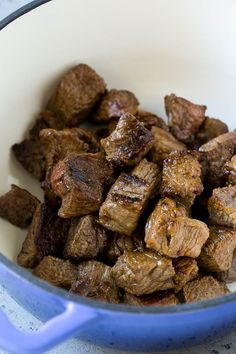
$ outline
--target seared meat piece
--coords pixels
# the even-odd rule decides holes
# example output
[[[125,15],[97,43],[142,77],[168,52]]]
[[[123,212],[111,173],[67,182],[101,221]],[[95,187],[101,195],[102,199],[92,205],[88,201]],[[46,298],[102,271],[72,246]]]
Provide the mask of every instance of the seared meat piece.
[[[226,176],[228,185],[229,184],[236,185],[236,155],[234,155],[231,159],[230,161],[226,162],[226,164],[224,166],[224,172]]]
[[[171,196],[178,199],[187,207],[191,207],[197,194],[200,195],[203,191],[203,185],[201,179],[201,166],[198,160],[197,155],[193,152],[187,152],[183,151],[181,152],[174,152],[169,155],[164,161],[163,167],[162,186],[162,192],[163,196]]]
[[[153,137],[150,131],[143,126],[132,114],[126,113],[121,116],[115,130],[106,138],[101,140],[101,144],[105,151],[107,160],[112,163],[116,167],[129,166],[136,165],[142,158],[149,151],[152,146],[153,142]]]
[[[169,127],[168,126],[163,119],[152,113],[145,111],[139,110],[135,116],[141,122],[142,122],[145,127],[150,130],[153,128],[151,127],[157,127],[162,129],[166,131],[169,131]]]
[[[70,289],[71,285],[75,281],[77,277],[78,267],[69,261],[60,259],[50,256],[45,256],[42,260],[33,271],[33,274],[42,279],[52,284],[53,285],[68,289]]]
[[[208,208],[210,217],[209,220],[211,224],[226,226],[236,228],[236,185],[234,186],[230,186],[219,188],[214,189],[212,195],[209,199],[208,204]]]
[[[139,296],[139,297],[126,292],[123,297],[123,301],[125,304],[141,306],[169,306],[176,305],[179,303],[178,298],[177,298],[172,290],[165,290],[163,291],[159,291],[155,293],[152,294]]]
[[[88,215],[86,216],[72,219],[70,228],[64,251],[64,257],[72,259],[77,260],[81,258],[90,259],[95,257],[102,252],[106,244],[107,240],[107,234],[105,230],[97,222],[93,215]]]
[[[236,249],[234,250],[233,259],[229,269],[226,271],[222,272],[218,272],[215,274],[217,278],[221,281],[223,281],[227,283],[231,283],[236,281]]]
[[[203,123],[197,133],[195,138],[197,142],[201,145],[206,143],[212,139],[220,135],[228,132],[228,127],[225,123],[218,119],[206,117],[205,121]]]
[[[69,221],[62,219],[57,216],[58,209],[46,204],[40,204],[35,211],[32,223],[25,240],[22,245],[22,249],[17,258],[17,263],[21,266],[32,268],[45,256],[49,255],[56,256],[60,256],[62,255],[68,232],[69,228]]]
[[[0,217],[1,217],[7,220],[11,223],[17,226],[22,228],[26,228],[31,222],[35,210],[39,204],[39,200],[26,190],[19,187],[13,184],[11,186],[11,190],[5,194],[0,197]]]
[[[218,281],[212,276],[205,276],[200,278],[200,277],[186,284],[183,289],[185,300],[187,303],[192,302],[194,302],[206,300],[220,296],[222,296],[230,292],[228,290],[225,286],[225,284]]]
[[[211,140],[199,148],[199,152],[202,154],[206,161],[206,180],[211,187],[217,187],[225,184],[224,167],[225,163],[233,156],[236,144],[236,132],[228,132],[230,133],[223,134]]]
[[[119,119],[122,114],[128,112],[131,114],[135,115],[138,109],[139,102],[133,93],[129,91],[125,90],[120,90],[112,89],[105,94],[102,99],[94,115],[94,120],[98,122],[107,122],[113,119]]]
[[[161,256],[157,253],[150,251],[139,252],[135,251],[127,251],[120,257],[112,269],[112,274],[114,277],[118,286],[131,294],[137,295],[150,294],[158,290],[166,290],[174,287],[173,281],[172,279],[175,274],[171,259]]]
[[[169,154],[174,151],[182,151],[186,150],[186,146],[181,142],[180,142],[169,132],[157,127],[152,127],[151,131],[154,137],[154,140],[153,145],[149,153],[149,155],[152,161],[158,163],[162,163],[163,160],[168,157]]]
[[[128,174],[122,173],[111,188],[106,199],[102,205],[99,212],[99,220],[102,225],[112,231],[130,236],[137,226],[138,221],[160,178],[160,169],[153,163],[144,159]]]
[[[113,180],[113,171],[105,159],[102,154],[81,154],[71,153],[64,159],[59,162],[53,169],[51,176],[51,184],[53,192],[58,196],[62,198],[62,204],[58,213],[59,217],[68,218],[85,215],[94,212],[99,209],[103,199],[103,192],[105,184],[111,184]]]
[[[78,269],[77,280],[72,284],[71,291],[79,295],[88,297],[103,301],[114,303],[119,303],[119,290],[112,276],[111,272],[112,268],[100,262],[93,260],[88,261],[84,261],[79,264]]]
[[[194,135],[202,124],[205,119],[206,106],[194,104],[184,98],[178,97],[174,94],[169,95],[165,97],[165,106],[166,112],[170,121],[169,122],[170,127],[173,134],[178,140],[185,142],[189,142],[194,139]]]
[[[175,292],[177,293],[182,289],[185,284],[194,279],[198,276],[198,267],[197,262],[196,260],[191,258],[183,257],[184,258],[179,258],[175,260],[173,260],[173,265],[175,269],[176,274],[173,278],[173,280],[175,284]]]
[[[48,109],[55,113],[57,117],[61,120],[68,126],[75,126],[84,121],[91,111],[94,106],[105,92],[105,83],[101,77],[91,68],[85,64],[80,64],[70,70],[63,76],[55,92],[51,98],[48,105]]]
[[[220,272],[228,270],[230,267],[232,262],[234,249],[236,248],[236,231],[227,228],[211,227],[210,230],[210,236],[207,241],[203,247],[198,261],[200,265],[204,269],[209,272]]]

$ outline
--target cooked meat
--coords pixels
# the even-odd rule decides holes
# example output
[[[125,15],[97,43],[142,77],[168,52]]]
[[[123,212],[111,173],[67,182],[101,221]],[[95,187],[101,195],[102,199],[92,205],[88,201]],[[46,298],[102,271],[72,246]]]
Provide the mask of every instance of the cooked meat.
[[[153,163],[144,159],[128,174],[122,173],[111,188],[106,199],[102,205],[99,212],[99,220],[102,225],[112,231],[130,236],[136,228],[140,217],[157,184],[160,179],[160,169]]]
[[[194,135],[205,120],[205,116],[206,106],[194,104],[184,98],[178,97],[174,94],[169,95],[165,97],[165,107],[169,120],[169,124],[172,132],[175,137],[179,140],[185,142],[189,142],[194,139]]]
[[[153,135],[154,139],[153,145],[149,153],[149,155],[152,161],[158,163],[162,163],[165,158],[167,158],[170,153],[174,151],[182,151],[186,150],[186,146],[181,142],[180,142],[169,132],[157,127],[152,127],[151,131]]]
[[[236,185],[236,155],[234,155],[231,159],[230,161],[226,162],[226,164],[224,166],[224,172],[226,176],[228,185],[229,184]]]
[[[224,166],[227,161],[230,160],[234,153],[235,148],[236,144],[236,132],[228,132],[230,133],[223,134],[211,140],[199,148],[200,153],[202,154],[206,161],[206,180],[211,187],[216,187],[224,185],[225,181],[224,170]]]
[[[101,144],[105,151],[107,160],[112,163],[116,167],[129,166],[136,165],[142,158],[149,151],[152,146],[153,142],[153,137],[150,131],[143,126],[132,114],[126,113],[121,116],[115,130],[106,138],[101,140]]]
[[[163,196],[170,196],[176,198],[182,202],[187,207],[191,207],[195,199],[196,195],[200,195],[203,191],[203,185],[201,179],[201,166],[198,160],[198,156],[193,152],[187,152],[184,151],[180,152],[174,152],[169,155],[164,161],[163,167],[162,184],[162,192]]]
[[[58,162],[58,163],[53,169],[51,176],[51,184],[53,192],[58,196],[62,198],[62,204],[58,214],[61,218],[68,218],[85,215],[97,211],[102,203],[104,186],[111,183],[113,180],[113,171],[101,153],[93,154],[87,153],[81,154],[71,153],[64,159]]]
[[[87,215],[80,218],[72,218],[71,224],[69,232],[64,251],[64,257],[69,258],[73,260],[77,260],[81,258],[90,259],[95,257],[102,252],[106,244],[107,240],[107,233],[103,227],[99,225],[93,215]]]
[[[230,267],[227,271],[221,272],[219,272],[215,274],[217,278],[221,281],[223,281],[227,283],[231,283],[236,281],[236,250],[235,248],[233,255],[232,263],[231,263]]]
[[[112,269],[112,273],[118,286],[128,292],[135,295],[151,294],[156,291],[169,289],[174,287],[173,281],[172,279],[175,274],[171,259],[161,256],[157,253],[150,251],[139,252],[135,251],[127,251],[120,257]]]
[[[57,209],[47,204],[40,204],[35,211],[32,223],[17,259],[18,264],[21,266],[32,268],[45,256],[49,255],[61,257],[62,255],[68,232],[69,228],[69,221],[62,219],[57,216]]]
[[[236,248],[236,231],[229,229],[221,227],[222,228],[216,227],[210,227],[210,235],[207,241],[203,247],[198,261],[201,267],[205,270],[209,272],[220,272],[228,270],[230,267],[232,262],[234,249]]]
[[[185,284],[194,279],[198,276],[198,267],[197,262],[196,260],[191,258],[184,257],[182,258],[178,258],[175,260],[173,260],[173,264],[176,273],[173,279],[175,286],[175,292],[177,293],[183,288]]]
[[[123,297],[123,301],[125,304],[141,306],[169,306],[176,305],[179,303],[178,298],[177,298],[172,290],[165,290],[163,291],[159,291],[155,293],[152,294],[139,296],[139,297],[126,292]]]
[[[39,200],[26,190],[19,187],[13,184],[11,186],[11,190],[5,194],[0,197],[0,217],[6,219],[11,223],[17,226],[22,228],[26,228],[31,222],[35,210],[39,204]]]
[[[225,295],[229,292],[227,288],[226,289],[225,284],[218,281],[212,276],[203,276],[205,277],[200,277],[186,284],[183,289],[184,296],[187,303],[192,302],[194,302],[206,300],[216,297]]]
[[[78,267],[69,261],[68,260],[64,260],[50,256],[45,256],[42,260],[33,271],[33,274],[46,281],[53,285],[69,289],[74,281],[75,281],[77,277]]]
[[[94,106],[104,94],[106,86],[104,80],[91,68],[85,64],[80,64],[67,72],[62,78],[48,104],[48,109],[55,113],[56,116],[68,126],[76,126],[87,118]]]
[[[220,135],[228,132],[228,127],[225,123],[218,119],[206,117],[205,121],[203,123],[197,133],[195,138],[200,145],[206,143],[212,139]]]
[[[137,99],[133,93],[129,91],[125,90],[120,90],[112,89],[105,94],[102,99],[98,107],[98,108],[94,114],[94,120],[98,122],[107,122],[113,119],[119,119],[122,114],[127,112],[134,115],[137,113],[139,103]]]
[[[209,222],[214,225],[228,226],[231,227],[236,228],[236,185],[234,186],[230,186],[219,188],[214,189],[212,195],[209,199],[208,204],[208,208],[210,217],[209,218]]]
[[[93,260],[88,261],[84,261],[79,264],[78,269],[77,280],[72,284],[71,291],[81,296],[85,296],[99,300],[104,301],[115,303],[119,303],[119,290],[112,276],[111,272],[112,268],[100,262]]]
[[[138,120],[143,123],[143,124],[147,129],[151,130],[153,126],[154,127],[157,127],[162,129],[168,132],[169,130],[169,128],[165,121],[161,118],[154,114],[146,111],[139,110],[135,115]]]

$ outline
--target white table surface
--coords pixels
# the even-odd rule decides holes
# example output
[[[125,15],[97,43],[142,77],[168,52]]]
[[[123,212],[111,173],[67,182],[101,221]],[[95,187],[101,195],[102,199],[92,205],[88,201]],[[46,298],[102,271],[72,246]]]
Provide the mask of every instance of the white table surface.
[[[12,321],[19,329],[31,331],[37,329],[41,323],[12,300],[3,288],[0,287],[0,307],[9,317]],[[236,332],[221,339],[217,339],[213,342],[209,343],[189,349],[185,349],[165,352],[167,354],[236,354]],[[110,349],[105,349],[81,342],[77,340],[72,339],[59,346],[49,352],[51,354],[91,354],[120,354],[125,352],[118,351]],[[30,2],[29,0],[0,0],[0,20],[1,20],[16,9]],[[7,354],[4,352],[0,350],[0,354]]]

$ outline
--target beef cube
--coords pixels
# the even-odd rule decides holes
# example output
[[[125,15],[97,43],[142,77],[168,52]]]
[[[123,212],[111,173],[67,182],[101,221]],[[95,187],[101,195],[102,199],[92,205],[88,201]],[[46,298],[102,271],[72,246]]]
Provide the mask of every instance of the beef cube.
[[[125,304],[141,306],[169,306],[176,305],[179,303],[178,298],[177,298],[172,290],[165,290],[163,291],[159,291],[155,293],[152,294],[139,296],[139,297],[126,292],[123,297],[123,301]]]
[[[194,279],[197,278],[198,274],[198,268],[197,261],[194,259],[186,257],[182,257],[184,258],[179,258],[175,260],[173,260],[173,265],[175,269],[176,274],[173,278],[173,280],[175,284],[175,292],[177,293],[183,288],[185,284]]]
[[[129,91],[125,90],[120,90],[112,89],[105,94],[102,99],[94,115],[94,120],[98,122],[107,122],[113,119],[119,119],[122,114],[127,112],[134,115],[137,113],[139,103],[137,99],[133,93]]]
[[[228,127],[225,123],[218,119],[206,117],[205,121],[203,123],[197,133],[195,138],[200,145],[204,144],[220,135],[228,132]]]
[[[80,218],[76,218],[72,219],[67,240],[64,251],[64,257],[69,258],[73,260],[77,260],[81,258],[89,259],[94,258],[103,251],[107,241],[107,233],[97,222],[93,215],[87,215]]]
[[[231,263],[230,267],[227,271],[219,272],[218,272],[215,274],[218,280],[223,281],[227,283],[231,283],[236,281],[236,250],[235,248],[233,255],[232,263]]]
[[[202,301],[217,297],[222,296],[228,293],[229,293],[228,289],[226,288],[224,283],[218,281],[212,276],[203,276],[205,277],[200,277],[186,284],[183,289],[184,296],[187,303],[192,302]]]
[[[184,98],[178,97],[174,94],[169,95],[165,97],[165,107],[169,120],[169,124],[172,132],[175,137],[179,140],[185,142],[189,142],[194,139],[194,135],[205,120],[205,116],[206,106],[202,105],[199,105],[192,103]]]
[[[236,185],[234,186],[230,186],[219,188],[214,189],[212,195],[209,199],[208,204],[208,208],[210,217],[209,218],[209,222],[212,224],[231,227],[236,229]]]
[[[111,272],[112,268],[100,262],[93,260],[88,261],[84,261],[79,264],[78,269],[77,280],[72,284],[71,291],[79,295],[88,297],[96,299],[101,301],[105,301],[113,303],[119,303],[119,290],[112,276]]]
[[[201,194],[203,191],[203,185],[201,179],[201,166],[198,160],[198,156],[193,152],[187,152],[184,151],[180,152],[174,152],[169,155],[164,161],[163,167],[162,184],[162,192],[163,196],[170,196],[176,198],[182,202],[187,208],[191,207],[194,201],[196,196]]]
[[[153,127],[157,127],[162,129],[168,132],[169,130],[169,128],[165,121],[161,118],[154,114],[146,111],[139,110],[136,115],[135,115],[138,120],[143,123],[144,126],[149,130],[153,129],[151,128]]]
[[[64,159],[58,162],[58,163],[53,169],[51,176],[51,184],[53,192],[58,196],[62,198],[62,203],[58,215],[63,218],[68,218],[85,215],[97,211],[102,203],[103,197],[104,186],[111,183],[113,180],[113,171],[105,159],[102,154],[92,154],[88,153],[82,154],[71,153]]]
[[[151,294],[156,291],[169,289],[174,287],[173,279],[172,279],[175,274],[171,259],[161,256],[157,253],[150,251],[139,252],[135,251],[127,251],[120,257],[112,269],[112,273],[118,286],[128,292],[135,295]]]
[[[17,261],[20,266],[31,268],[35,266],[44,256],[50,255],[58,257],[62,256],[63,251],[65,244],[69,228],[69,221],[62,219],[57,216],[58,209],[47,204],[39,204],[34,214],[32,223],[25,240],[23,243],[22,248],[17,258]]]
[[[213,188],[225,185],[224,165],[227,161],[231,159],[234,154],[236,143],[236,132],[228,132],[230,133],[223,134],[211,140],[199,148],[199,151],[203,156],[206,161],[206,180],[209,185]]]
[[[42,279],[52,284],[53,285],[61,287],[66,289],[70,289],[71,285],[75,281],[77,277],[78,267],[69,261],[68,260],[64,260],[50,256],[45,256],[42,260],[33,271],[33,274]]]
[[[124,113],[120,118],[115,130],[106,138],[101,140],[101,144],[105,151],[107,160],[113,164],[116,167],[130,166],[135,165],[145,156],[152,146],[153,142],[153,137],[150,131],[145,128],[132,114]]]
[[[153,163],[144,159],[128,174],[122,173],[111,188],[106,199],[102,205],[99,212],[99,220],[102,225],[110,230],[129,236],[136,228],[140,217],[160,178],[160,169]]]
[[[94,106],[99,100],[105,92],[106,85],[101,77],[91,68],[85,64],[80,64],[67,72],[62,78],[48,104],[48,109],[51,111],[69,127],[76,126],[83,121],[84,121],[91,111]]]
[[[230,161],[226,162],[226,164],[224,166],[224,173],[226,176],[227,180],[227,184],[229,184],[236,185],[236,155],[234,155],[231,159]]]
[[[184,151],[186,150],[186,146],[181,142],[180,142],[169,132],[157,127],[152,127],[151,131],[153,135],[154,139],[153,146],[150,151],[149,153],[150,159],[154,162],[158,163],[162,163],[164,159],[168,157],[169,154],[174,151]]]
[[[232,262],[234,249],[236,248],[236,231],[227,228],[211,227],[210,230],[210,235],[207,241],[203,247],[198,261],[201,267],[208,272],[220,272],[228,270],[230,267]]]
[[[39,200],[26,190],[19,187],[13,184],[11,186],[11,190],[5,194],[0,197],[0,217],[4,218],[14,225],[22,228],[26,228],[30,224],[34,214],[35,210],[39,204]]]

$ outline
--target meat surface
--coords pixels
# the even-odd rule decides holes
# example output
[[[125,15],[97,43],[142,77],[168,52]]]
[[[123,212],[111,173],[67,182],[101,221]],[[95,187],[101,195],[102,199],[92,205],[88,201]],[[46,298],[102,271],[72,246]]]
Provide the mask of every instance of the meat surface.
[[[185,257],[181,258],[177,258],[176,260],[173,260],[173,265],[176,273],[173,278],[173,279],[175,286],[175,292],[177,293],[183,288],[185,284],[194,279],[197,278],[198,274],[198,269],[199,271],[198,265],[196,260],[191,258]]]
[[[209,275],[209,276],[200,277],[186,284],[183,289],[184,296],[187,303],[192,302],[202,301],[206,300],[227,294],[229,292],[224,283],[220,282],[213,277],[214,276]]]
[[[220,135],[228,132],[228,128],[227,124],[218,119],[206,117],[206,118],[197,133],[195,138],[199,145],[204,144]]]
[[[176,139],[171,133],[155,126],[151,128],[151,133],[153,134],[154,140],[153,145],[150,151],[149,152],[150,159],[154,162],[158,163],[162,163],[165,158],[167,158],[170,153],[174,151],[184,151],[187,149],[185,145],[181,142]]]
[[[58,209],[49,205],[45,203],[39,205],[35,211],[33,218],[32,223],[25,239],[23,243],[22,248],[17,258],[17,263],[21,266],[29,268],[33,268],[44,256],[50,255],[58,257],[62,256],[64,247],[66,240],[69,228],[69,221],[59,218],[57,215]]]
[[[120,90],[112,89],[105,94],[102,99],[98,107],[98,108],[94,114],[94,120],[98,122],[107,122],[113,119],[119,119],[121,115],[127,112],[134,115],[137,113],[139,102],[133,93],[127,90]]]
[[[194,139],[194,135],[198,130],[204,121],[205,117],[206,106],[202,105],[199,105],[192,103],[184,98],[178,97],[174,94],[169,95],[165,96],[165,107],[167,115],[169,119],[169,125],[174,136],[179,140],[185,142],[189,142]]]
[[[173,281],[173,277],[175,274],[171,259],[161,256],[157,253],[150,251],[139,252],[135,251],[127,251],[120,257],[112,269],[112,274],[118,286],[128,292],[135,295],[151,294],[156,291],[169,289],[174,287]]]
[[[48,104],[48,109],[55,113],[59,120],[63,121],[65,125],[70,127],[75,126],[84,121],[91,111],[94,106],[105,93],[106,86],[104,81],[92,68],[85,64],[80,64],[67,72],[62,78]]]
[[[160,168],[155,164],[144,159],[129,173],[131,174],[122,173],[111,188],[106,199],[102,205],[99,212],[99,220],[102,225],[108,229],[128,236],[136,229],[139,219],[158,182],[160,179]]]
[[[224,171],[223,169],[225,176],[226,174],[227,184],[229,184],[236,185],[236,155],[234,155],[229,162],[228,160],[224,166]]]
[[[162,129],[168,132],[169,130],[169,128],[165,121],[161,118],[154,114],[146,111],[140,110],[135,115],[138,120],[143,123],[144,126],[149,130],[153,129],[151,128],[153,127],[157,127]]]
[[[87,215],[80,218],[74,218],[72,219],[64,251],[64,257],[74,260],[78,260],[82,258],[86,259],[90,259],[95,258],[98,254],[102,252],[107,242],[107,233],[105,229],[97,223],[96,218],[92,215]]]
[[[179,303],[178,299],[172,290],[166,290],[162,291],[159,291],[155,293],[152,294],[139,296],[139,297],[126,292],[123,297],[123,301],[125,304],[141,306],[171,306],[176,305]]]
[[[87,153],[81,154],[71,153],[64,159],[58,162],[58,163],[53,169],[51,176],[51,184],[53,192],[62,199],[62,203],[58,213],[59,216],[63,218],[69,218],[89,214],[98,210],[103,200],[103,193],[105,185],[111,184],[113,180],[113,171],[101,153],[93,154]]]
[[[143,126],[131,113],[126,113],[121,116],[115,129],[107,138],[101,140],[101,145],[105,151],[107,160],[113,164],[116,167],[130,166],[135,165],[145,156],[152,146],[153,142],[153,137],[150,131]]]
[[[50,256],[45,256],[42,260],[33,271],[33,274],[42,279],[52,284],[52,285],[61,287],[66,289],[70,289],[71,285],[75,281],[77,277],[78,267],[72,263],[68,260],[61,259]]]
[[[102,301],[106,301],[114,303],[119,303],[119,289],[116,284],[112,276],[111,271],[112,268],[100,262],[93,260],[88,261],[84,261],[79,264],[78,269],[77,280],[73,282],[71,289],[70,291],[82,296],[86,296],[92,298]]]
[[[212,195],[209,199],[208,203],[209,217],[209,222],[213,225],[219,225],[229,227],[236,228],[236,185],[234,186],[230,186],[219,188],[214,189]]]
[[[184,151],[180,152],[174,152],[169,155],[164,161],[163,165],[162,186],[162,196],[170,196],[176,198],[182,202],[187,208],[191,207],[194,201],[196,196],[201,194],[204,190],[201,178],[201,166],[198,160],[198,155],[193,152],[187,152]]]
[[[0,217],[5,219],[14,225],[22,228],[26,228],[31,222],[35,211],[40,202],[39,200],[26,190],[19,187],[13,184],[11,186],[11,190],[5,194],[0,197]]]
[[[231,283],[236,281],[236,250],[235,248],[233,255],[232,263],[231,263],[230,267],[227,271],[219,272],[218,272],[215,274],[217,278],[221,281],[223,281],[227,283]]]

